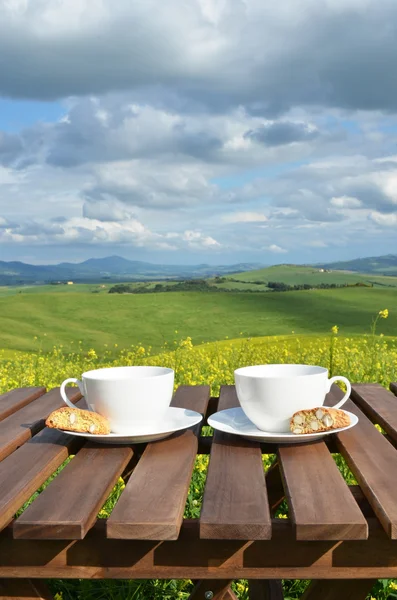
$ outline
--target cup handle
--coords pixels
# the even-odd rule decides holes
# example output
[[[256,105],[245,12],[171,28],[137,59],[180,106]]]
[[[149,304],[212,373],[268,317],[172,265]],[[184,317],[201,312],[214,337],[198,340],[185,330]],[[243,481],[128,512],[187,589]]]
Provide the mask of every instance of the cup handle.
[[[83,382],[75,378],[69,378],[65,380],[64,380],[60,387],[60,394],[62,398],[67,405],[72,408],[76,408],[74,404],[70,401],[66,394],[65,389],[67,384],[70,383],[76,383],[79,389],[81,394],[84,396],[84,389]]]
[[[343,398],[334,406],[332,408],[338,409],[341,408],[344,403],[349,399],[351,392],[351,385],[349,381],[346,377],[342,376],[335,376],[328,380],[328,392],[330,391],[332,384],[336,381],[341,381],[345,383],[347,390]]]

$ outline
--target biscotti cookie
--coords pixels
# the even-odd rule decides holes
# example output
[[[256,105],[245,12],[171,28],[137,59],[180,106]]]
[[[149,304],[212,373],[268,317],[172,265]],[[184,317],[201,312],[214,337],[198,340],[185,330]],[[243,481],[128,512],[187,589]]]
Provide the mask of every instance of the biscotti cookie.
[[[97,413],[76,408],[63,407],[52,412],[46,420],[46,427],[61,429],[67,431],[95,434],[110,434],[110,427],[107,419]]]
[[[337,409],[325,407],[320,407],[312,409],[306,410],[301,410],[293,414],[290,423],[290,428],[293,433],[298,434],[307,434],[326,431],[345,427],[350,424],[350,418],[344,411]]]

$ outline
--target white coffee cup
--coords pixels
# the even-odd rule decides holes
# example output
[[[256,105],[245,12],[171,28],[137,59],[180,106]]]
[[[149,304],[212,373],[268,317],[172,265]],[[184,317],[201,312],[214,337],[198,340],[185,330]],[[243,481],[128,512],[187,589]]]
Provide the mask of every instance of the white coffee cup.
[[[234,371],[236,391],[241,407],[248,418],[261,430],[271,432],[289,432],[289,423],[292,416],[296,411],[315,408],[324,404],[326,395],[335,381],[341,381],[345,383],[347,391],[342,400],[333,407],[340,408],[349,398],[351,391],[350,381],[342,376],[335,376],[328,380],[328,370],[324,367],[293,364],[269,364],[240,368]]]
[[[163,419],[172,399],[174,380],[174,371],[170,368],[150,366],[126,366],[97,369],[83,373],[82,380],[71,378],[65,380],[61,385],[60,389],[61,397],[68,406],[73,407],[65,392],[65,388],[68,383],[73,383],[77,384],[86,401],[89,410],[96,412],[108,419],[112,433],[128,434],[132,432],[147,432]]]

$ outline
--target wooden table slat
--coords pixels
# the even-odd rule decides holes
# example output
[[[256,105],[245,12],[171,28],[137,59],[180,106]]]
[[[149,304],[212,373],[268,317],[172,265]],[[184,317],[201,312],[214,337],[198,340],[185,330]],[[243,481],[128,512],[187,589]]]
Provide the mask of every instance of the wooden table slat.
[[[216,431],[213,440],[200,520],[200,537],[204,539],[228,539],[232,540],[251,539],[269,539],[271,535],[271,520],[265,478],[260,445],[243,439]],[[219,404],[219,411],[239,405],[234,386],[222,386]]]
[[[46,387],[27,387],[25,388],[15,389],[0,395],[0,421],[4,420],[5,418],[19,410],[31,402],[43,395],[46,391]]]
[[[98,513],[133,454],[132,448],[125,446],[107,446],[87,443],[78,453],[75,457],[15,522],[13,526],[14,537],[22,539],[83,539],[96,520]]]
[[[59,393],[59,388],[55,388],[9,416],[0,422],[0,461],[9,455],[38,432],[45,427],[45,421],[51,412],[65,405]],[[81,398],[78,388],[67,388],[66,392],[70,401],[75,402]]]
[[[281,580],[249,580],[249,600],[284,600],[284,596],[282,584]]]
[[[396,487],[394,474],[397,470],[397,452],[390,442],[377,430],[371,422],[351,399],[345,403],[344,408],[358,416],[359,422],[356,426],[345,432],[335,435],[337,446],[357,480],[365,496],[388,535],[393,539],[397,539],[397,512]],[[334,404],[343,397],[343,391],[335,384],[327,398],[327,403]]]
[[[397,399],[395,395],[383,387],[379,384],[357,384],[352,386],[352,393],[351,397],[355,404],[357,404],[373,423],[377,423],[382,427],[392,440],[397,441]]]
[[[315,443],[285,446],[279,445],[278,456],[286,493],[296,534],[297,540],[351,540],[366,539],[368,535],[368,524],[352,495],[324,442],[319,441]]]
[[[198,445],[197,438],[201,425],[176,434],[170,438],[148,445],[109,519],[107,523],[107,534],[108,538],[159,540],[177,540],[182,523],[185,504],[196,457]],[[195,410],[205,415],[210,394],[210,386],[180,386],[173,399],[172,406]]]
[[[20,508],[55,471],[66,459],[68,455],[73,453],[83,445],[84,438],[71,436],[54,429],[45,428],[0,463],[0,530],[5,527]],[[82,407],[85,401],[81,400],[77,405]]]
[[[235,597],[230,587],[232,580],[227,580],[217,579],[210,580],[206,579],[198,582],[195,586],[193,590],[188,599],[189,600],[203,600],[206,593],[212,592],[213,596],[212,595],[211,600],[223,600],[230,599],[230,595],[226,596],[229,592],[232,594],[231,598]]]
[[[397,382],[392,382],[390,385],[390,389],[396,396],[397,394]]]

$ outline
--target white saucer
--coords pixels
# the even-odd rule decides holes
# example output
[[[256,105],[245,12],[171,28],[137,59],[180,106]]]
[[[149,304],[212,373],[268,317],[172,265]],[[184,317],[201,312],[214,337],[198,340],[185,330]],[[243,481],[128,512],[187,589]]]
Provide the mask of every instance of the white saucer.
[[[243,411],[241,407],[228,409],[216,413],[208,418],[208,425],[219,431],[236,435],[255,441],[273,443],[300,443],[318,440],[326,436],[350,429],[358,423],[358,417],[352,413],[344,411],[350,418],[350,423],[347,427],[321,432],[310,434],[298,434],[279,432],[281,433],[271,432],[266,432],[259,429],[250,421]]]
[[[203,416],[198,412],[182,408],[170,407],[167,411],[166,416],[149,431],[142,432],[142,430],[132,431],[127,434],[119,434],[113,433],[102,435],[64,431],[67,434],[85,438],[95,442],[107,444],[130,444],[145,443],[160,440],[166,438],[174,433],[191,427],[197,424],[202,420]]]

